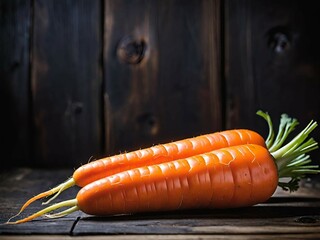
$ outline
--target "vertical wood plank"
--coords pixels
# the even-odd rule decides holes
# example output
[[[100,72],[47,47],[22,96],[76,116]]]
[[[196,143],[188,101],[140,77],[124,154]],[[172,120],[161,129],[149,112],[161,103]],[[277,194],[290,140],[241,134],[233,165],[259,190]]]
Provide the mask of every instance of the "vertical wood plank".
[[[320,34],[317,25],[320,19],[319,14],[315,13],[317,8],[314,2],[292,1],[260,1],[242,0],[240,1],[226,1],[225,15],[226,29],[226,60],[225,64],[227,95],[227,118],[229,127],[256,127],[260,130],[266,129],[264,122],[255,116],[255,111],[259,109],[269,111],[277,121],[281,113],[285,112],[299,119],[304,125],[311,119],[320,119],[320,109],[319,93],[320,85],[319,76],[320,48],[319,44]]]
[[[95,156],[101,152],[101,84],[102,80],[100,64],[101,44],[101,24],[100,1],[83,1],[70,0],[61,2],[53,1],[36,0],[34,8],[34,31],[32,49],[33,60],[32,71],[32,86],[35,134],[35,150],[36,164],[44,166],[70,166],[74,167],[87,162],[91,155]]]
[[[105,94],[106,144],[109,153],[116,153],[122,150],[128,150],[217,130],[221,128],[219,71],[219,67],[218,34],[219,19],[217,15],[218,1],[119,1],[105,0],[105,7],[104,52]]]
[[[253,119],[256,108],[255,103],[255,92],[252,73],[252,64],[250,56],[251,48],[251,20],[248,8],[249,1],[243,0],[238,1],[225,1],[225,16],[224,20],[225,24],[225,73],[226,105],[226,124],[227,128],[241,127],[245,125],[253,126]]]
[[[125,150],[136,141],[135,147],[141,145],[142,138],[150,139],[155,131],[157,131],[157,123],[152,120],[155,116],[152,102],[157,88],[157,82],[155,81],[158,69],[157,58],[156,40],[154,34],[154,29],[155,1],[112,1],[105,1],[104,58],[105,86],[106,128],[106,148],[108,153],[114,153],[120,149]],[[139,127],[139,122],[144,125],[151,121],[149,129],[146,125],[145,131]],[[141,61],[137,63],[130,63],[131,60],[138,59],[142,57]],[[143,51],[138,51],[140,47]]]
[[[13,1],[1,1],[0,4],[0,91],[0,107],[1,111],[0,124],[0,131],[1,135],[0,140],[1,155],[3,160],[1,162],[2,167],[10,167],[20,165],[29,165],[29,139],[30,135],[29,128],[30,122],[29,79],[29,45],[30,37],[29,33],[30,27],[30,1],[11,0]]]
[[[160,54],[159,55],[159,80],[161,88],[161,95],[163,99],[159,109],[164,121],[165,133],[169,136],[174,133],[181,138],[214,131],[221,129],[221,93],[219,71],[220,62],[219,45],[220,39],[219,28],[220,24],[219,13],[220,9],[219,5],[219,1],[184,1],[159,1],[159,8],[158,26],[159,36],[158,45]]]
[[[312,119],[320,120],[320,101],[319,97],[320,83],[320,32],[317,27],[320,19],[315,2],[291,1],[276,1],[270,6],[268,1],[263,1],[260,5],[253,1],[252,6],[253,17],[255,23],[252,27],[253,35],[253,57],[256,83],[256,92],[258,101],[262,108],[267,109],[278,117],[283,111],[291,115],[297,117],[302,124],[306,124]]]

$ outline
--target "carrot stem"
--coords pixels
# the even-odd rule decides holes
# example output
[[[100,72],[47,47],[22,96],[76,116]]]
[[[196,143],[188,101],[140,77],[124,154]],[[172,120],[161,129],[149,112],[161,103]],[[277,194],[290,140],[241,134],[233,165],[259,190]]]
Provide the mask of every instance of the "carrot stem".
[[[311,121],[307,126],[307,127],[300,132],[296,137],[287,144],[280,148],[276,151],[272,152],[275,158],[279,158],[283,156],[290,155],[288,154],[294,153],[295,149],[296,149],[305,141],[308,136],[317,126],[317,122]]]
[[[297,120],[295,119],[289,118],[287,114],[282,114],[280,122],[279,127],[278,133],[274,142],[270,148],[269,149],[270,152],[273,152],[279,149],[292,131],[295,129],[296,125],[298,125],[299,124]]]
[[[265,142],[268,149],[272,146],[274,139],[274,135],[273,124],[270,116],[266,111],[266,113],[260,110],[256,112],[256,114],[264,118],[267,122],[269,128],[269,132],[267,138]]]

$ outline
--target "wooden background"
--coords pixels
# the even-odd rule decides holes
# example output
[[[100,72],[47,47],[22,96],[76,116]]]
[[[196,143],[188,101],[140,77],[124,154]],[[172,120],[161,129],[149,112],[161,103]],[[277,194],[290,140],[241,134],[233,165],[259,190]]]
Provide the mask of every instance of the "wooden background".
[[[1,165],[5,167],[29,166],[34,167],[77,167],[90,159],[219,130],[242,127],[257,130],[266,137],[266,123],[254,114],[259,108],[268,111],[277,122],[281,113],[285,112],[299,119],[303,127],[311,118],[320,121],[320,52],[319,15],[316,1],[288,0],[275,1],[233,0],[152,0],[148,1],[136,0],[67,0],[63,1],[45,0],[0,0],[0,127]],[[319,161],[319,153],[315,153],[315,163]],[[317,129],[315,136],[320,135]]]

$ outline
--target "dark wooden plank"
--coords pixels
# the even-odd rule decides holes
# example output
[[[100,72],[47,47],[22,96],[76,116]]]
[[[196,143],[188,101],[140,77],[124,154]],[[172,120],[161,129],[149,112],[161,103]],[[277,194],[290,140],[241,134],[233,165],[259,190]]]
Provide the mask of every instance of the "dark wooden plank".
[[[0,107],[1,111],[0,126],[1,137],[0,140],[0,147],[2,155],[2,159],[7,159],[0,162],[3,167],[9,167],[21,165],[27,165],[26,159],[29,159],[29,139],[30,135],[29,128],[30,123],[29,78],[29,48],[30,36],[29,32],[30,26],[30,1],[12,0],[14,1],[0,1],[0,79]]]
[[[35,134],[35,149],[36,165],[47,166],[68,166],[73,167],[87,162],[91,155],[95,156],[101,152],[101,104],[102,100],[101,93],[101,81],[102,81],[100,64],[101,46],[101,16],[100,11],[101,1],[76,1],[72,0],[62,2],[36,0],[34,6],[34,23],[32,51],[33,60],[32,71],[32,88]]]
[[[141,215],[138,220],[136,219],[127,219],[111,220],[109,221],[105,219],[85,220],[81,220],[77,223],[74,234],[92,235],[113,234],[117,235],[122,234],[128,235],[133,234],[184,234],[217,234],[229,236],[236,234],[245,234],[249,235],[254,234],[306,234],[319,233],[320,229],[319,223],[315,224],[303,224],[297,223],[295,218],[271,218],[267,221],[260,218],[254,219],[233,218],[232,220],[223,217],[218,219],[213,215],[207,215],[207,220],[202,217],[198,218],[192,218],[188,215],[183,217],[183,219],[176,218],[168,215],[168,219],[157,219],[159,218],[149,220],[141,219]]]
[[[252,120],[255,110],[255,105],[253,78],[251,69],[248,68],[253,66],[247,61],[250,61],[249,54],[248,52],[251,50],[251,39],[247,35],[250,29],[249,26],[250,16],[248,12],[248,7],[246,3],[251,1],[225,1],[224,6],[224,26],[225,36],[224,34],[225,58],[224,66],[225,72],[226,110],[226,128],[251,127],[254,125]]]
[[[165,1],[167,2],[159,1],[158,6],[159,11],[157,27],[159,34],[158,40],[159,62],[159,80],[161,103],[159,106],[160,115],[163,118],[164,134],[169,135],[176,132],[177,135],[183,137],[220,130],[222,128],[221,117],[221,107],[220,68],[220,54],[219,50],[220,32],[220,1]]]
[[[138,239],[145,240],[152,240],[156,239],[161,240],[197,240],[201,239],[206,240],[212,239],[219,240],[244,240],[242,239],[251,240],[258,240],[275,239],[279,239],[280,236],[282,240],[288,240],[299,239],[297,240],[306,239],[319,239],[319,233],[311,233],[313,234],[306,233],[301,234],[281,234],[279,237],[279,234],[258,234],[254,235],[242,234],[227,235],[215,234],[199,234],[177,235],[123,235],[102,235],[94,236],[90,235],[88,236],[77,236],[76,238],[79,240],[134,240]],[[17,236],[13,236],[7,235],[0,239],[11,240],[53,240],[57,239],[64,240],[70,240],[69,236],[54,235],[50,235],[42,236],[44,235]]]
[[[219,55],[218,46],[219,22],[218,17],[219,1],[107,1],[105,3],[104,57],[105,91],[106,146],[108,153],[117,153],[151,145],[221,129],[221,112],[219,73]]]
[[[3,225],[8,219],[17,213],[24,202],[31,197],[37,194],[53,187],[65,180],[71,175],[72,171],[68,170],[57,170],[53,171],[40,169],[39,170],[33,169],[17,169],[6,173],[2,173],[0,177],[0,224],[0,236],[6,234],[60,234],[69,235],[72,229],[72,227],[77,218],[81,214],[75,213],[63,219],[56,220],[42,219],[35,220],[32,222],[16,225]],[[21,217],[26,217],[43,208],[40,201],[34,203],[21,214]],[[57,203],[59,201],[73,198],[76,194],[77,189],[75,188],[63,194],[56,199]]]
[[[317,6],[315,2],[305,2],[296,0],[294,1],[275,1],[270,4],[270,1],[263,1],[257,5],[257,1],[252,1],[252,5],[250,10],[252,13],[252,60],[254,64],[256,91],[259,107],[267,109],[272,113],[279,115],[284,112],[296,117],[303,123],[307,123],[312,118],[320,120],[320,103],[318,90],[320,89],[320,71],[319,67],[320,59],[320,48],[319,44],[320,38],[320,32],[317,25],[320,21],[320,17],[316,10]]]
[[[256,127],[260,130],[265,130],[264,126],[254,114],[256,110],[261,109],[268,111],[277,119],[284,112],[297,118],[305,125],[311,118],[320,119],[320,114],[319,110],[320,104],[318,91],[320,87],[319,77],[320,47],[318,43],[320,39],[320,33],[317,26],[320,18],[316,11],[316,2],[290,1],[226,1],[225,8],[225,37],[226,59],[225,63],[226,75],[227,103],[227,118],[229,127]]]

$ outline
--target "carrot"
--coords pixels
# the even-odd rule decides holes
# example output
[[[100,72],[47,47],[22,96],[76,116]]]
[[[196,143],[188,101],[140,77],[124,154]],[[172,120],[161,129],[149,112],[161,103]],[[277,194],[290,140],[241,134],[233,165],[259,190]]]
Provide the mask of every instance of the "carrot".
[[[142,166],[155,164],[192,156],[225,147],[250,143],[266,146],[262,136],[255,132],[250,130],[239,129],[219,132],[182,140],[135,151],[109,157],[94,161],[80,167],[75,171],[70,179],[54,188],[45,192],[36,195],[25,203],[17,215],[18,215],[29,205],[36,200],[55,194],[57,194],[44,204],[48,203],[58,196],[63,191],[75,185],[82,187],[94,181],[123,171]]]
[[[272,156],[267,149],[259,145],[247,144],[225,148],[187,158],[132,169],[109,176],[88,184],[79,191],[75,199],[68,200],[49,207],[37,213],[14,223],[24,223],[60,207],[71,207],[63,212],[51,215],[51,217],[60,217],[73,211],[80,210],[88,214],[97,215],[123,214],[154,211],[163,211],[196,208],[222,208],[250,206],[267,200],[274,192],[277,186],[278,180],[277,168]]]
[[[146,211],[157,211],[190,208],[206,207],[211,208],[220,208],[250,206],[265,201],[272,196],[277,184],[284,189],[292,191],[297,190],[299,181],[307,174],[319,173],[318,166],[308,165],[311,161],[306,153],[318,148],[318,144],[313,138],[307,139],[309,135],[316,127],[317,123],[313,121],[287,144],[283,145],[288,136],[294,129],[298,122],[284,114],[281,119],[278,132],[275,139],[272,123],[269,115],[260,111],[258,114],[267,120],[270,131],[266,143],[268,150],[263,146],[252,144],[237,145],[203,153],[189,157],[160,163],[149,164],[145,166],[134,166],[130,169],[125,169],[113,174],[90,183],[81,189],[76,198],[52,205],[24,219],[12,223],[20,223],[28,221],[62,207],[71,207],[61,212],[49,215],[47,217],[61,217],[77,210],[81,210],[89,214],[101,215],[126,213]],[[282,181],[283,178],[289,178],[289,181]]]

